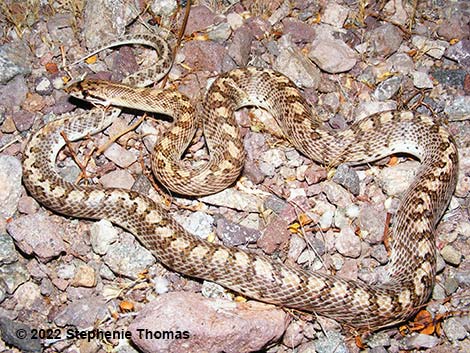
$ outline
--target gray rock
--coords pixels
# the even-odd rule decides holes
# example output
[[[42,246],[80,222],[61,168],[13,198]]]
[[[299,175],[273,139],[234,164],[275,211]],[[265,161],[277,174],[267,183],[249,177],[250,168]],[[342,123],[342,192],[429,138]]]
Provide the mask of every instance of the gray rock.
[[[440,83],[444,85],[464,89],[464,83],[466,75],[466,71],[461,69],[442,69],[436,68],[431,71],[432,77]]]
[[[217,220],[217,224],[216,233],[225,245],[231,246],[246,245],[246,244],[256,242],[259,237],[261,236],[261,232],[255,229],[248,228],[229,221],[223,217]]]
[[[128,0],[96,0],[86,3],[83,14],[84,21],[83,28],[83,35],[88,48],[97,48],[107,42],[114,40],[124,34],[127,24],[134,19],[135,13],[134,8]]]
[[[389,196],[396,196],[400,195],[407,190],[415,176],[420,166],[420,163],[415,161],[405,161],[405,162],[397,164],[393,166],[384,168],[382,169],[379,177],[379,181],[385,193]]]
[[[374,114],[387,111],[396,110],[397,108],[397,102],[390,100],[380,102],[382,101],[366,101],[360,102],[355,110],[354,115],[358,121],[366,117],[368,117]]]
[[[371,348],[383,347],[387,347],[390,346],[390,335],[385,332],[378,332],[373,334],[367,338],[367,345]]]
[[[373,95],[377,100],[382,101],[388,100],[392,98],[398,91],[401,85],[402,80],[402,76],[394,76],[380,83],[375,90],[373,94]]]
[[[0,316],[0,325],[1,337],[4,342],[9,345],[18,348],[22,352],[41,352],[42,350],[41,340],[38,338],[32,338],[32,327],[21,322],[11,320],[4,316]]]
[[[192,213],[187,217],[183,217],[179,215],[174,216],[177,221],[190,233],[196,235],[201,238],[205,239],[212,232],[212,228],[214,223],[214,218],[206,213],[204,212],[198,211],[193,213]]]
[[[74,42],[74,34],[72,28],[73,16],[71,12],[63,12],[65,13],[58,12],[48,18],[47,25],[48,33],[50,37],[52,42],[60,42],[65,48],[69,48]]]
[[[140,245],[133,236],[125,232],[122,237],[121,241],[117,241],[109,246],[107,254],[103,258],[104,262],[111,268],[113,272],[130,278],[135,278],[146,269],[155,263],[155,259],[150,251]]]
[[[463,67],[470,67],[470,39],[463,39],[454,45],[449,47],[446,51],[445,56],[451,59],[456,61]]]
[[[462,120],[467,118],[470,114],[470,96],[456,96],[445,106],[444,112],[449,116],[450,120]]]
[[[433,82],[429,75],[427,73],[418,71],[413,71],[415,72],[412,72],[413,79],[413,83],[416,88],[433,88],[434,86]]]
[[[380,26],[371,32],[365,37],[369,40],[371,47],[371,51],[373,55],[381,56],[384,57],[389,56],[398,50],[403,40],[401,32],[397,27],[391,24],[386,23],[386,24]]]
[[[372,248],[371,257],[378,261],[381,265],[383,265],[387,263],[388,261],[389,260],[387,251],[384,245],[382,244],[378,244]]]
[[[264,203],[264,207],[273,211],[278,214],[288,206],[288,204],[283,200],[273,195],[269,195],[266,199]]]
[[[402,74],[402,75],[406,75],[413,71],[415,67],[413,60],[408,54],[402,53],[396,53],[389,57],[386,62],[389,71],[392,72],[398,72]]]
[[[76,267],[73,263],[67,263],[57,266],[56,271],[56,273],[59,278],[66,279],[71,279],[74,275]]]
[[[30,275],[27,269],[24,265],[19,262],[15,262],[13,263],[0,266],[0,284],[4,284],[3,285],[7,293],[11,294],[23,283],[30,279]]]
[[[250,212],[259,212],[259,207],[263,204],[264,200],[263,198],[252,194],[248,194],[234,189],[235,188],[230,188],[222,191],[218,193],[200,198],[199,200],[203,202],[211,205],[220,206],[231,208],[236,210]]]
[[[441,59],[445,51],[449,46],[448,42],[440,40],[432,40],[423,36],[419,35],[412,36],[412,42],[415,47],[421,52],[426,54],[436,59]]]
[[[451,277],[447,277],[445,281],[444,286],[446,294],[449,296],[457,291],[459,285],[458,281],[455,278]]]
[[[445,290],[442,286],[441,284],[438,284],[434,286],[432,294],[432,298],[435,300],[442,300],[446,298],[447,296]]]
[[[339,73],[348,71],[353,68],[356,63],[357,58],[355,53],[347,44],[340,40],[329,38],[324,38],[320,39],[316,39],[312,44],[311,49],[308,55],[310,59],[312,59],[319,68],[330,73]]]
[[[58,223],[52,222],[46,214],[41,212],[30,215],[26,215],[15,219],[6,226],[9,233],[15,240],[18,247],[27,254],[36,254],[42,261],[46,262],[59,255],[66,250],[63,239],[65,235],[63,230]]]
[[[442,256],[446,263],[456,266],[460,264],[462,257],[462,255],[460,251],[456,249],[451,245],[446,245],[440,252]]]
[[[102,297],[96,296],[92,296],[70,302],[66,307],[59,311],[53,320],[56,325],[60,327],[70,326],[74,326],[80,330],[84,330],[94,326],[94,324],[104,319],[108,314],[108,308],[105,299]]]
[[[460,287],[465,288],[466,288],[470,287],[470,262],[466,259],[464,260],[463,260],[454,276],[455,278],[458,282]]]
[[[161,0],[157,1],[152,1],[151,3],[151,7],[152,11],[154,14],[159,15],[163,17],[168,17],[172,15],[177,9],[178,8],[178,4],[176,0]]]
[[[43,299],[41,295],[40,288],[38,285],[31,281],[29,281],[20,285],[14,292],[13,296],[17,304],[15,309],[19,310],[23,309],[30,310],[35,307],[35,310],[39,310],[41,304],[39,304]]]
[[[60,168],[57,168],[58,170],[59,175],[67,181],[70,182],[74,183],[77,179],[81,172],[79,167],[75,164],[70,164]]]
[[[442,326],[445,333],[445,334],[450,341],[457,341],[465,339],[467,336],[467,331],[462,323],[462,318],[454,317],[448,318],[450,319],[445,320]]]
[[[422,334],[413,334],[415,335],[408,336],[400,342],[400,348],[408,350],[415,349],[430,348],[434,347],[441,341],[438,337]]]
[[[301,87],[313,88],[317,88],[321,78],[319,69],[309,61],[305,59],[291,42],[286,35],[286,37],[282,37],[281,41],[280,52],[273,65],[274,68],[288,77],[297,85]]]
[[[338,353],[350,353],[346,345],[344,337],[338,332],[334,331],[327,331],[325,336],[320,337],[315,344],[315,348],[317,353],[329,353],[333,352]]]
[[[118,232],[116,228],[109,221],[105,220],[101,220],[94,223],[90,228],[90,239],[92,247],[94,252],[100,255],[103,255],[107,253],[111,244],[115,242],[118,238]]]
[[[31,73],[31,53],[27,45],[22,41],[14,41],[0,46],[0,84],[5,84],[13,78],[18,75],[25,75]]]
[[[16,252],[14,244],[12,238],[7,234],[0,234],[0,264],[9,264],[14,262],[18,260],[18,253]]]
[[[220,42],[225,42],[231,36],[232,32],[230,24],[226,22],[222,22],[214,27],[212,29],[208,34],[209,39]]]
[[[22,168],[21,163],[17,158],[6,155],[0,155],[0,185],[3,185],[0,189],[0,203],[2,206],[0,209],[0,216],[7,218],[12,217],[16,211],[18,202],[21,194],[21,188]]]
[[[53,88],[51,81],[46,77],[41,77],[36,80],[35,85],[35,91],[39,94],[44,96],[52,94]]]
[[[357,172],[352,168],[346,165],[342,164],[337,169],[332,179],[332,180],[345,188],[349,191],[354,195],[359,195],[360,189],[359,178]]]

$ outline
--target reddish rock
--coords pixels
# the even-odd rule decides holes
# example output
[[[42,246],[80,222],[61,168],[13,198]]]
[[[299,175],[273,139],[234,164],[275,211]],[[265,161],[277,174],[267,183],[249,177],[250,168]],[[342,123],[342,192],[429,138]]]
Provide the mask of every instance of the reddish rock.
[[[195,70],[216,71],[220,72],[222,70],[223,60],[226,51],[223,45],[214,42],[196,41],[191,41],[186,43],[182,51],[185,56],[185,64]]]
[[[133,342],[144,352],[163,352],[174,353],[183,352],[187,353],[200,352],[214,353],[218,352],[237,353],[257,351],[280,339],[290,320],[289,315],[282,310],[275,307],[257,302],[237,303],[222,299],[207,299],[198,294],[185,292],[174,292],[159,296],[156,300],[145,306],[134,321],[129,327]]]

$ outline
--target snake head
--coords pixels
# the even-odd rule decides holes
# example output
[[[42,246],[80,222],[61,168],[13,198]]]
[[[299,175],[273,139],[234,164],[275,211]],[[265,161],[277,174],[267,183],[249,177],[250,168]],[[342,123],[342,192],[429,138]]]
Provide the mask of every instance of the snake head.
[[[110,82],[102,80],[86,79],[87,80],[73,81],[67,85],[64,89],[67,93],[76,98],[88,101],[94,104],[107,106],[111,105],[106,94],[106,86]]]

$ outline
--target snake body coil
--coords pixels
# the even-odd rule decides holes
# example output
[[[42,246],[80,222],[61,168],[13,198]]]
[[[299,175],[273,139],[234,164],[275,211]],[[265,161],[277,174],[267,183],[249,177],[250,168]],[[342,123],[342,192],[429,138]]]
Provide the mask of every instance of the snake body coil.
[[[435,228],[449,201],[455,187],[457,174],[457,149],[448,131],[433,119],[408,112],[387,112],[359,121],[344,131],[334,132],[321,129],[310,108],[294,84],[285,76],[270,70],[254,68],[242,68],[223,74],[212,85],[204,101],[203,127],[210,155],[208,164],[198,169],[183,169],[179,159],[193,137],[195,125],[194,110],[187,98],[172,90],[135,89],[124,85],[91,80],[75,87],[89,97],[116,105],[167,113],[175,117],[175,123],[158,143],[153,158],[153,167],[158,177],[172,190],[182,194],[199,195],[216,192],[230,186],[238,176],[243,165],[244,151],[238,128],[232,113],[240,107],[248,105],[264,108],[273,115],[289,141],[302,153],[315,161],[334,167],[342,163],[355,165],[374,161],[390,154],[403,153],[414,155],[422,164],[417,176],[404,196],[393,222],[389,279],[386,283],[372,285],[289,266],[264,256],[204,241],[188,233],[159,205],[144,195],[128,190],[76,185],[64,181],[54,168],[57,153],[64,145],[61,131],[72,141],[102,130],[111,123],[111,116],[93,111],[80,115],[67,115],[46,125],[33,135],[24,152],[24,185],[39,202],[57,212],[75,217],[109,220],[129,230],[163,263],[172,269],[190,276],[210,280],[261,301],[314,312],[360,329],[375,329],[402,321],[410,316],[427,300],[434,284],[436,261]]]

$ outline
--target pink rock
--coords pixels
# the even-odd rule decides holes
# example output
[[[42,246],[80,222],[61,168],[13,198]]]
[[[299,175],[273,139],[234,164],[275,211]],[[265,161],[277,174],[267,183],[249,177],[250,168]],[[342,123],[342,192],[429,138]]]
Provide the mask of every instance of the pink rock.
[[[145,307],[129,327],[133,341],[143,352],[183,352],[187,353],[196,352],[218,352],[237,353],[257,351],[269,344],[278,340],[283,334],[290,321],[289,315],[282,310],[269,305],[256,302],[237,303],[222,299],[207,299],[198,294],[186,292],[175,292],[162,295]]]
[[[43,213],[37,213],[17,218],[7,225],[7,229],[10,235],[14,238],[17,245],[21,250],[28,254],[36,254],[42,262],[46,262],[65,251],[65,244],[63,240],[64,232],[60,225],[52,221]]]

